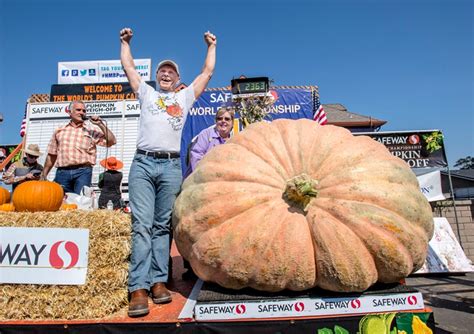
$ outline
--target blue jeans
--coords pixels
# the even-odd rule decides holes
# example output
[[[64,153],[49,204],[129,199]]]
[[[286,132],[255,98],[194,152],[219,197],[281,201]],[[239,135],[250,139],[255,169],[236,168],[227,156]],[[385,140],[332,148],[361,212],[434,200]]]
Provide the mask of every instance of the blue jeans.
[[[59,168],[57,169],[54,181],[60,184],[63,188],[65,193],[68,192],[79,194],[84,186],[91,187],[92,173],[92,167],[83,167],[75,169],[65,169]]]
[[[131,166],[129,176],[129,196],[132,215],[132,244],[128,286],[130,293],[139,289],[148,289],[156,283],[165,283],[168,278],[168,263],[170,251],[171,223],[171,214],[175,199],[180,190],[182,179],[180,158],[168,159],[156,158],[140,154],[136,154]]]

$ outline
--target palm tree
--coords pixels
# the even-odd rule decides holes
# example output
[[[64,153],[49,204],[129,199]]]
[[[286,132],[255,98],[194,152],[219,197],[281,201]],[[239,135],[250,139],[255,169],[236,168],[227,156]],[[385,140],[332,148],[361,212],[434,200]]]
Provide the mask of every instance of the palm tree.
[[[460,167],[461,170],[472,169],[474,169],[474,157],[468,156],[467,157],[459,159],[458,159],[454,165],[454,167]]]

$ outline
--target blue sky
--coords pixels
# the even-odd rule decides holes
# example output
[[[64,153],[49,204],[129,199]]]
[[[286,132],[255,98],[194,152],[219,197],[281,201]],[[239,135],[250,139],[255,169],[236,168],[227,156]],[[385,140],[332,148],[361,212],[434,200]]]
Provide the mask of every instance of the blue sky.
[[[381,131],[441,129],[445,136],[446,151],[451,167],[458,158],[474,154],[474,53],[474,6],[471,0],[428,0],[392,1],[388,0],[332,1],[162,1],[87,1],[0,0],[0,111],[5,119],[0,125],[0,144],[20,143],[19,130],[26,100],[32,93],[49,93],[51,85],[57,82],[57,63],[63,61],[119,59],[119,30],[126,26],[133,28],[135,34],[132,44],[134,58],[151,58],[155,65],[160,59],[171,58],[179,62],[183,82],[189,83],[198,73],[204,61],[205,46],[202,36],[207,29],[216,34],[218,39],[217,66],[209,87],[227,86],[231,79],[240,75],[270,77],[276,85],[319,85],[321,103],[342,103],[352,112],[388,121]]]

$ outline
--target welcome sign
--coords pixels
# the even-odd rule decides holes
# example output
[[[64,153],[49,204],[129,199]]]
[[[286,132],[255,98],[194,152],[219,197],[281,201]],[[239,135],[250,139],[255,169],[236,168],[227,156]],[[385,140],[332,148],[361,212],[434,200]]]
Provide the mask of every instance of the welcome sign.
[[[70,84],[52,85],[50,93],[50,102],[67,102],[79,100],[84,101],[122,100],[132,100],[136,99],[136,95],[127,81],[123,83],[85,84]],[[156,87],[156,82],[152,81],[148,81],[147,83],[154,88]]]
[[[0,284],[11,283],[15,284],[84,285],[86,279],[88,260],[89,229],[45,228],[0,227]]]

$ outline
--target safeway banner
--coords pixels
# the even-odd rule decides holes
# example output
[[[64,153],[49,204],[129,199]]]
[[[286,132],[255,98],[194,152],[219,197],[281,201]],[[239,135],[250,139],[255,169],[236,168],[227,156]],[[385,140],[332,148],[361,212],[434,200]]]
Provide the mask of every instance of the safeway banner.
[[[81,285],[85,284],[87,271],[88,255],[89,229],[45,228],[0,227],[0,283],[27,284]]]
[[[58,62],[58,84],[96,83],[106,83],[127,82],[128,80],[123,70],[120,60],[107,60],[103,61],[88,61],[66,62]],[[151,74],[152,70],[151,65],[151,59],[135,59],[135,68],[144,81],[149,81],[151,78]]]
[[[138,100],[123,100],[121,101],[95,101],[85,102],[88,116],[97,115],[102,117],[107,116],[113,116],[122,117],[122,115],[139,115],[140,107]],[[60,102],[52,102],[50,103],[31,103],[28,105],[29,111],[29,119],[32,120],[60,118],[67,117],[65,121],[70,117],[65,113],[70,103]]]
[[[289,300],[268,300],[204,303],[206,302],[198,302],[195,307],[195,319],[198,321],[204,321],[238,319],[268,318],[322,316],[329,316],[359,314],[390,312],[412,310],[420,310],[424,309],[424,303],[421,293],[417,292],[411,293],[402,293],[382,295],[364,295],[357,297],[323,298],[297,298]]]
[[[440,130],[428,130],[424,131],[414,130],[415,131],[391,132],[356,133],[353,135],[366,135],[385,145],[391,154],[402,159],[412,168],[441,167],[447,166],[447,162],[444,145],[444,136]]]

